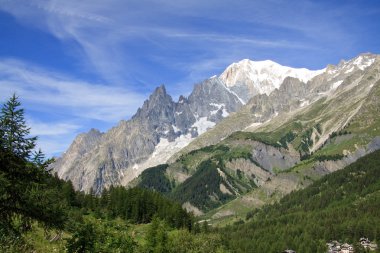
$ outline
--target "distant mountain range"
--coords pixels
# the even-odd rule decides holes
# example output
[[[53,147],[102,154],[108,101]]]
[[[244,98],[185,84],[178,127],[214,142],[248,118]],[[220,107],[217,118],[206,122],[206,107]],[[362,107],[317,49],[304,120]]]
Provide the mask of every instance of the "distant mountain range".
[[[257,61],[243,60],[230,66],[219,76],[212,77],[196,85],[188,97],[181,96],[176,103],[167,93],[164,86],[158,87],[129,121],[122,120],[119,124],[105,133],[93,129],[86,133],[78,135],[69,148],[52,166],[60,178],[71,180],[76,189],[98,193],[111,185],[144,185],[157,190],[162,189],[153,183],[152,175],[158,176],[168,184],[168,194],[181,202],[189,209],[199,213],[211,210],[227,202],[242,206],[260,205],[266,201],[282,195],[309,183],[314,178],[343,167],[370,151],[380,148],[380,125],[379,120],[380,62],[379,55],[363,54],[351,60],[340,62],[337,66],[329,65],[324,69],[315,71],[285,67],[271,61]],[[223,206],[212,214],[214,218],[240,212],[230,206]],[[158,170],[146,169],[164,163],[169,165]],[[142,177],[138,177],[145,169]]]

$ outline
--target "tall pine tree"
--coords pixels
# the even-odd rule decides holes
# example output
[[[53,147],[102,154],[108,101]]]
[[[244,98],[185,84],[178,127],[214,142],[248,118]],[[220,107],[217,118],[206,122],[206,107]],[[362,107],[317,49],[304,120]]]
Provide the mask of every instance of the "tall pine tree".
[[[1,110],[0,121],[0,134],[2,134],[2,140],[1,144],[5,150],[12,153],[16,156],[22,158],[29,158],[33,149],[34,149],[37,137],[28,137],[30,133],[30,128],[26,124],[24,116],[24,109],[20,108],[21,104],[19,101],[17,96],[14,94],[3,106]]]
[[[50,176],[47,171],[49,161],[45,161],[43,155],[39,150],[33,157],[33,151],[37,137],[29,137],[30,131],[26,124],[23,110],[17,96],[13,95],[3,106],[0,113],[0,220],[0,231],[3,235],[12,232],[18,233],[30,228],[31,221],[35,220],[40,222],[47,227],[53,227],[62,228],[65,218],[64,207],[57,201],[58,197],[56,190],[48,187],[47,182]]]

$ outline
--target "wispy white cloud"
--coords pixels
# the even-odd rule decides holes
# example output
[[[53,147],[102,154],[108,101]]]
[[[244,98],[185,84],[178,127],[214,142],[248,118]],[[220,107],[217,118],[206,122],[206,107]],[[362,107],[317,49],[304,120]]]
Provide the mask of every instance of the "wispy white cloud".
[[[76,117],[111,122],[115,122],[122,119],[131,116],[142,103],[147,94],[142,94],[134,92],[126,87],[114,86],[108,86],[104,84],[91,83],[71,78],[55,72],[50,71],[15,60],[0,60],[0,98],[4,99],[12,93],[15,92],[20,95],[25,102],[34,107],[31,109],[44,110],[49,109],[51,112],[54,108],[58,111],[62,109]]]
[[[4,101],[10,97],[12,93],[16,93],[20,98],[25,109],[26,107],[27,122],[31,129],[31,135],[39,137],[37,142],[39,147],[49,156],[57,155],[66,149],[78,133],[87,131],[97,122],[101,121],[105,125],[109,127],[115,124],[122,119],[126,119],[135,113],[146,97],[146,94],[141,94],[131,91],[126,87],[122,87],[118,86],[114,87],[103,84],[95,84],[74,79],[64,75],[38,67],[15,60],[10,60],[0,59],[0,101]]]
[[[74,124],[63,122],[39,122],[32,119],[31,119],[27,121],[28,125],[31,129],[30,135],[35,136],[57,136],[74,133],[82,127],[78,124]]]
[[[27,121],[28,126],[31,128],[30,135],[38,137],[37,142],[37,148],[41,149],[48,157],[52,157],[58,155],[66,150],[72,141],[75,137],[84,127],[80,124],[67,123],[66,121],[62,122],[43,122],[34,120],[29,117]]]
[[[274,48],[312,50],[317,50],[323,40],[330,42],[334,37],[346,35],[345,30],[330,16],[328,8],[323,8],[309,1],[294,1],[286,2],[273,0],[267,1],[257,1],[239,0],[222,2],[214,0],[210,1],[196,0],[191,1],[145,0],[136,1],[132,0],[110,0],[106,2],[98,0],[85,0],[81,1],[69,0],[62,1],[56,0],[13,0],[4,2],[0,7],[11,13],[21,21],[36,25],[44,29],[63,40],[73,40],[80,46],[85,57],[81,59],[84,66],[90,65],[108,81],[114,84],[132,83],[139,76],[144,75],[146,70],[138,61],[143,57],[147,60],[154,59],[154,55],[166,55],[170,49],[176,52],[183,52],[189,49],[196,49],[200,52],[206,53],[209,58],[220,58],[221,49],[229,50],[228,54],[233,54],[233,47],[246,47],[246,55],[258,48]],[[274,31],[266,37],[239,33],[239,25],[250,26],[269,26]],[[208,25],[192,25],[204,20],[208,20],[221,25],[236,26],[236,32],[232,29],[220,30]],[[283,36],[275,33],[278,28],[286,28],[288,33],[296,32],[312,39],[307,40]],[[192,59],[186,59],[189,64],[197,65],[199,57]],[[142,42],[147,44],[144,49],[138,47]],[[173,63],[184,61],[179,56]],[[145,50],[141,54],[135,50]]]

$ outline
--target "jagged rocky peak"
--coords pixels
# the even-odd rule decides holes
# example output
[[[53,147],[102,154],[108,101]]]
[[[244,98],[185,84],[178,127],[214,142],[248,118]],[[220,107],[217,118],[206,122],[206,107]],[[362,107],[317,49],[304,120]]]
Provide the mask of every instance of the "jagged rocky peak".
[[[140,109],[143,111],[149,111],[154,110],[158,106],[165,105],[173,103],[171,96],[166,93],[166,90],[164,85],[160,85],[162,86],[157,87],[154,92],[150,95],[149,99],[145,100],[143,105]]]
[[[99,141],[103,134],[98,129],[92,128],[86,133],[82,133],[78,135],[75,139],[72,144],[73,147],[74,145],[76,150],[81,153],[85,153],[87,149],[93,147]]]
[[[88,152],[92,150],[95,146],[99,144],[104,134],[98,130],[93,128],[88,132],[79,134],[74,140],[67,151],[60,157],[59,157],[51,167],[55,172],[57,172],[59,177],[65,179],[73,179],[68,176],[71,172],[72,164],[74,164],[84,157]]]
[[[327,67],[326,71],[328,74],[335,74],[342,71],[346,74],[348,74],[358,69],[363,70],[368,67],[372,65],[375,61],[377,57],[377,55],[369,53],[364,53],[352,59],[347,61],[345,60],[341,60],[338,65],[334,66],[335,65],[328,65],[328,69]]]
[[[224,117],[228,116],[229,113],[237,111],[242,105],[242,103],[238,97],[224,86],[220,79],[216,77],[212,77],[199,84],[195,85],[194,89],[188,99],[191,108],[197,118],[206,117],[210,120],[214,122],[218,122]]]
[[[182,95],[181,94],[178,100],[178,103],[181,104],[186,103],[187,102],[187,98]]]
[[[269,60],[261,61],[253,61],[245,58],[244,60],[234,63],[227,67],[225,71],[218,77],[224,82],[227,87],[233,91],[246,102],[252,97],[258,94],[265,94],[269,95],[274,89],[278,89],[286,77],[293,77],[305,82],[307,82],[315,76],[324,72],[324,69],[315,71],[304,68],[294,68],[283,66],[275,62]]]
[[[146,121],[151,124],[166,123],[172,123],[174,119],[173,110],[174,112],[174,103],[170,95],[166,94],[166,90],[164,85],[160,85],[162,86],[157,87],[154,92],[150,95],[149,99],[145,101],[142,107],[138,109],[137,113],[133,117],[132,119],[138,119],[142,121]]]

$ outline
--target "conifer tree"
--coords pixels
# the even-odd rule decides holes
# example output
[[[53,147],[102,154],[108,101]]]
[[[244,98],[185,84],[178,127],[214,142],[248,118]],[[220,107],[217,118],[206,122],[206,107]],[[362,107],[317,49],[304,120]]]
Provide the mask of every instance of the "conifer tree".
[[[41,151],[35,152],[34,158],[32,155],[35,147],[36,137],[29,137],[30,130],[27,126],[24,117],[24,110],[20,108],[21,104],[18,100],[17,96],[13,95],[3,106],[0,112],[0,182],[0,228],[4,234],[10,231],[21,232],[29,228],[32,220],[40,221],[47,227],[53,227],[62,228],[64,221],[64,211],[61,204],[57,201],[58,192],[54,189],[47,188],[47,180],[51,177],[47,172],[47,168],[49,164],[50,160],[46,161]]]
[[[24,109],[20,108],[21,105],[15,93],[3,106],[1,110],[0,119],[0,131],[2,142],[1,144],[6,151],[11,152],[18,157],[23,158],[29,158],[34,147],[37,137],[28,137],[30,133],[30,128],[26,124],[24,116]]]

